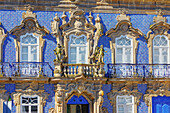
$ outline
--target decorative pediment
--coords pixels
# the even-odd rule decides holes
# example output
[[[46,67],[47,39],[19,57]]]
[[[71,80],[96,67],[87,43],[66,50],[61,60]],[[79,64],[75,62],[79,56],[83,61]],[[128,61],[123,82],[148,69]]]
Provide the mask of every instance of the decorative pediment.
[[[139,38],[139,36],[143,36],[144,34],[138,29],[136,29],[132,27],[132,23],[130,21],[130,17],[126,15],[127,11],[126,9],[121,9],[119,10],[120,14],[120,15],[117,16],[117,19],[118,23],[117,23],[115,28],[111,28],[110,30],[106,32],[106,35],[112,38],[114,38],[118,37],[122,35],[129,35],[127,34],[131,35],[136,38]]]
[[[112,38],[120,37],[122,35],[130,35],[134,37],[135,38],[139,38],[139,36],[143,36],[144,34],[138,29],[133,28],[131,22],[127,20],[121,20],[121,21],[117,23],[115,28],[111,28],[110,30],[106,32],[106,35]]]
[[[35,32],[42,35],[43,36],[50,33],[49,32],[43,25],[42,27],[40,26],[36,17],[36,14],[32,12],[32,8],[30,5],[26,7],[27,9],[26,14],[25,11],[22,15],[23,20],[21,21],[21,25],[15,27],[9,32],[14,35],[18,38],[22,35],[26,34],[27,33],[33,33]],[[19,39],[18,40],[19,42]]]
[[[41,103],[44,107],[46,103],[46,101],[48,98],[49,94],[43,90],[34,91],[30,89],[27,90],[16,90],[16,92],[14,92],[11,94],[14,101],[15,106],[21,105],[20,104],[20,98],[22,95],[25,96],[36,96],[34,95],[41,97],[42,101],[41,99]]]
[[[112,106],[113,106],[113,110],[114,112],[112,113],[116,113],[116,108],[117,110],[116,105],[116,97],[119,96],[134,96],[134,102],[135,108],[134,106],[135,111],[137,111],[137,107],[139,104],[140,100],[142,96],[142,93],[138,92],[137,87],[137,83],[113,83],[112,86],[112,88],[111,92],[107,94],[108,98],[109,99]]]
[[[145,36],[144,35],[139,29],[136,29],[132,27],[132,23],[130,21],[130,17],[126,15],[126,10],[124,9],[122,10],[120,10],[120,12],[121,14],[117,16],[117,19],[118,23],[117,23],[115,28],[112,28],[106,32],[106,35],[112,39],[110,42],[110,47],[112,51],[112,63],[115,63],[116,58],[115,57],[116,53],[115,49],[117,48],[115,48],[116,42],[116,38],[118,38],[122,36],[125,36],[131,39],[132,39],[133,47],[133,63],[136,63],[136,55],[138,46],[138,42],[139,41],[135,40],[141,36]]]
[[[58,43],[61,45],[58,45],[64,48],[64,52],[65,54],[63,58],[64,58],[63,62],[68,62],[68,51],[69,39],[71,35],[79,36],[83,35],[85,36],[87,41],[87,45],[88,63],[92,62],[91,61],[91,57],[94,53],[96,47],[97,47],[100,36],[104,35],[103,34],[103,27],[101,23],[101,20],[98,14],[95,20],[95,24],[94,26],[92,21],[93,17],[90,12],[88,17],[89,19],[89,23],[85,16],[85,12],[84,11],[77,8],[78,9],[69,12],[70,14],[69,21],[67,22],[66,20],[67,16],[64,11],[62,17],[62,24],[60,27],[60,20],[56,13],[56,15],[51,23],[51,27],[53,32],[52,32],[56,38]]]
[[[66,16],[64,11],[62,18],[63,22],[61,26],[60,27],[61,31],[62,29],[63,35],[68,35],[72,33],[72,32],[69,31],[73,31],[73,33],[75,32],[72,30],[76,29],[79,31],[77,31],[78,33],[76,34],[81,35],[84,31],[84,33],[89,34],[88,30],[89,32],[90,30],[90,34],[93,35],[93,33],[96,28],[96,27],[89,23],[88,22],[84,15],[85,15],[85,12],[82,10],[78,9],[74,11],[70,11],[71,16],[70,17],[68,22],[66,22]]]

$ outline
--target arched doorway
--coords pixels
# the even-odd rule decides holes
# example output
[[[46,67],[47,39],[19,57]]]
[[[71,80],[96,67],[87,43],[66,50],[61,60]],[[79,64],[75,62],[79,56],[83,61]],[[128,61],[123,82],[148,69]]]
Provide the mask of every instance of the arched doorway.
[[[78,96],[80,97],[73,95],[75,96],[71,96],[73,97],[68,101],[67,106],[67,113],[89,113],[89,104],[87,100],[82,96]]]

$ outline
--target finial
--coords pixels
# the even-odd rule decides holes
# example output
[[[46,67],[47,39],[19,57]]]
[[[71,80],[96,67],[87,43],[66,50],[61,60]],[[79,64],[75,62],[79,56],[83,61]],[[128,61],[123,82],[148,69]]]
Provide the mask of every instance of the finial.
[[[91,25],[92,24],[93,26],[92,18],[93,20],[93,15],[92,17],[91,12],[89,12],[89,16],[88,17]]]
[[[54,19],[52,20],[59,21],[59,18],[57,13],[56,12]]]
[[[96,22],[100,22],[101,20],[99,16],[99,14],[97,14],[97,18],[95,20]]]
[[[159,16],[163,16],[163,12],[162,9],[158,9],[160,10],[157,10],[157,15]]]
[[[32,12],[34,8],[29,4],[27,5],[25,6],[27,7],[25,7],[27,11],[31,12],[31,10]]]
[[[64,10],[63,13],[62,17],[63,23],[61,24],[65,24],[66,23],[66,19],[67,15],[66,17],[65,12]]]
[[[128,11],[124,8],[120,8],[119,11],[120,14],[125,15],[126,15]]]

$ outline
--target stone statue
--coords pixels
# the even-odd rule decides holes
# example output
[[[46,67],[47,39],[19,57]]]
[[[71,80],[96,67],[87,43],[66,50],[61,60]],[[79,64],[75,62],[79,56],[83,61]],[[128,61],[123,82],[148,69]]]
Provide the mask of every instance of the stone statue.
[[[64,47],[62,45],[61,47],[59,43],[56,48],[54,50],[54,54],[56,55],[56,59],[54,59],[54,61],[59,62],[63,62],[63,59],[65,54]]]
[[[104,57],[104,52],[107,52],[105,51],[104,50],[103,45],[101,45],[99,49],[98,62],[99,63],[104,63],[104,59],[103,61]]]

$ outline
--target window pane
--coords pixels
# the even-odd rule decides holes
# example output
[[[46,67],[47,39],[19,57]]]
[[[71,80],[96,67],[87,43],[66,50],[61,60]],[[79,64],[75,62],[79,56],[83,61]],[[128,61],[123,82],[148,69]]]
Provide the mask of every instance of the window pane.
[[[22,46],[22,53],[28,53],[28,47],[26,46]]]
[[[31,113],[38,113],[38,109],[37,108],[39,107],[35,106],[31,106]]]
[[[84,47],[79,47],[79,63],[85,63],[86,48]]]
[[[118,103],[121,104],[125,103],[125,101],[124,97],[118,97]]]
[[[122,59],[123,55],[123,51],[122,48],[117,48],[116,57],[116,63],[122,63],[123,62]]]
[[[76,47],[70,47],[70,63],[76,63]]]
[[[126,102],[128,103],[132,103],[132,97],[126,97]]]
[[[29,113],[29,106],[22,106],[22,113]]]
[[[22,38],[22,43],[25,44],[37,44],[37,38],[36,38],[31,35],[27,35],[27,36]]]
[[[28,54],[22,54],[22,61],[28,61]]]
[[[118,109],[119,113],[120,111],[124,111],[124,106],[122,105],[118,105]]]
[[[36,97],[32,97],[31,100],[31,104],[37,104],[38,102],[38,98]]]
[[[126,106],[127,110],[127,113],[132,113],[132,105],[128,105]]]

